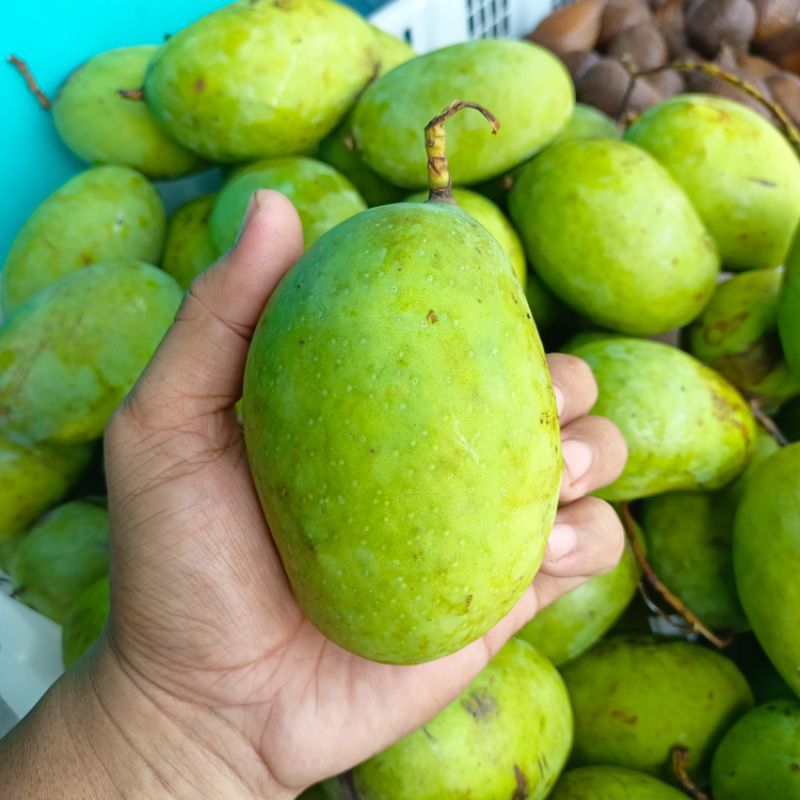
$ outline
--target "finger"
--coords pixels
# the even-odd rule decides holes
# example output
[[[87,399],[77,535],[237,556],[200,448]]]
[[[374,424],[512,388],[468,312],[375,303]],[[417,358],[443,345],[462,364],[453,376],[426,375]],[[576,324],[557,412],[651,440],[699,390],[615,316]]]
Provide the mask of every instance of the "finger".
[[[598,390],[596,382],[588,364],[578,357],[561,353],[552,353],[547,355],[547,361],[553,384],[561,424],[564,425],[575,419],[588,413],[597,400]]]
[[[609,504],[590,495],[559,509],[547,546],[540,573],[560,578],[573,578],[604,573],[614,568],[621,557],[624,548],[625,538],[623,527],[617,514]]]
[[[165,427],[201,417],[230,407],[239,399],[245,362],[252,333],[268,298],[282,277],[303,252],[302,228],[297,213],[289,201],[276,191],[259,190],[252,196],[240,237],[233,250],[194,281],[170,330],[135,388],[131,400],[151,423]]]
[[[560,503],[569,503],[616,480],[623,471],[627,458],[627,447],[624,437],[614,423],[604,417],[596,416],[585,416],[577,419],[562,429],[562,450],[564,461],[564,469],[560,491]]]

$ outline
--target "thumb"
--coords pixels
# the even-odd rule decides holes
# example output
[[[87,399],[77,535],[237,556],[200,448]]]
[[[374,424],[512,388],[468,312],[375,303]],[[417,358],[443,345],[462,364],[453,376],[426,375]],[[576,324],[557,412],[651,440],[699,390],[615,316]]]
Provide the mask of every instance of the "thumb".
[[[303,252],[303,234],[298,214],[288,199],[273,190],[258,190],[251,197],[239,238],[233,250],[195,280],[177,314],[175,321],[130,396],[128,406],[155,428],[161,429],[186,428],[213,414],[230,410],[240,397],[245,363],[252,334],[268,298],[282,277]]]

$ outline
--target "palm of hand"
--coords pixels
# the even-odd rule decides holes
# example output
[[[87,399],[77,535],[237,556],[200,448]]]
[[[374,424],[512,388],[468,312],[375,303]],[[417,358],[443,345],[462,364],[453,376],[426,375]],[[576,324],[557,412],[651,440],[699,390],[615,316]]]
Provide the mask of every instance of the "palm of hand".
[[[582,581],[584,575],[611,567],[621,551],[612,524],[602,544],[604,558],[588,549],[594,565],[562,559],[565,568],[542,572],[510,614],[480,641],[445,659],[413,667],[390,666],[362,659],[337,647],[316,630],[297,606],[262,514],[252,482],[235,410],[250,335],[268,294],[299,253],[299,223],[284,199],[269,193],[255,209],[235,251],[198,283],[154,360],[106,435],[106,454],[112,529],[112,615],[109,642],[118,660],[138,676],[142,684],[205,710],[236,730],[278,783],[294,791],[353,765],[429,719],[466,686],[504,641],[533,615],[537,608]],[[599,485],[622,467],[615,462],[586,481]],[[591,489],[575,480],[571,491],[579,496]],[[573,415],[586,405],[578,399]]]

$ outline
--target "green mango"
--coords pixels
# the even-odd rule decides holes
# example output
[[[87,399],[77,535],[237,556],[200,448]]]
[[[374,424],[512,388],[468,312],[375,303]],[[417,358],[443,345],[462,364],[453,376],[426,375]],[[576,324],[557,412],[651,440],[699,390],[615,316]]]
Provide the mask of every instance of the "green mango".
[[[549,147],[527,166],[512,188],[509,198],[510,215],[523,241],[529,259],[540,276],[563,301],[602,327],[643,336],[665,332],[688,323],[700,313],[714,291],[720,264],[712,242],[686,196],[669,175],[650,155],[625,142],[600,139],[569,141]]]
[[[548,52],[531,43],[502,39],[477,39],[431,52],[400,65],[370,85],[359,100],[352,115],[353,134],[358,151],[365,162],[393,185],[419,190],[427,185],[427,169],[423,146],[425,125],[449,103],[460,98],[467,98],[488,108],[495,114],[501,125],[498,141],[494,142],[485,122],[476,115],[464,115],[451,121],[448,130],[448,159],[459,184],[469,185],[498,175],[532,156],[555,136],[571,114],[574,103],[574,91],[568,74],[559,60]]]
[[[673,591],[707,624],[714,628],[736,631],[748,630],[749,626],[738,598],[733,571],[732,540],[736,509],[749,477],[757,466],[779,448],[773,437],[758,426],[753,454],[744,472],[731,484],[715,493],[672,492],[645,499],[641,505],[643,526],[647,543],[649,562],[658,576]]]
[[[169,221],[161,265],[164,270],[173,276],[182,288],[188,289],[193,280],[216,260],[218,254],[210,238],[209,223],[216,196],[211,194],[196,198],[186,203],[176,210]]]
[[[64,447],[34,446],[17,443],[0,434],[0,544],[10,541],[22,532],[26,531],[35,520],[61,499],[64,495],[80,478],[88,466],[92,455],[92,448],[87,445]],[[6,557],[0,563],[5,566]]]
[[[688,642],[650,637],[617,637],[604,640],[561,669],[569,692],[575,717],[575,742],[571,761],[575,766],[590,765],[624,766],[657,776],[669,774],[671,751],[677,746],[688,747],[687,770],[701,782],[707,763],[724,732],[753,705],[752,694],[745,680],[733,662],[716,652]]]
[[[294,157],[259,162],[237,171],[219,193],[213,207],[209,223],[211,240],[218,254],[225,253],[235,242],[252,193],[258,189],[273,189],[287,196],[297,210],[302,224],[306,249],[310,246],[326,231],[367,208],[361,196],[347,179],[330,166],[314,159]]]
[[[712,766],[712,789],[715,800],[755,800],[759,798],[779,798],[783,800],[800,800],[800,703],[796,700],[783,700],[765,704],[754,709],[741,718],[726,734],[714,755]]]
[[[136,261],[93,265],[74,272],[42,291],[5,321],[0,328],[0,429],[35,442],[80,443],[99,438],[114,411],[140,375],[173,320],[183,295],[175,280],[158,268]]]
[[[572,311],[563,305],[532,270],[528,270],[524,284],[526,298],[537,326],[540,332],[549,331],[566,318],[570,318],[574,315]]]
[[[202,169],[206,164],[200,157],[176,143],[156,124],[145,103],[123,98],[119,90],[140,88],[143,84],[146,67],[160,47],[153,45],[141,45],[110,50],[96,55],[73,71],[62,85],[52,104],[51,113],[56,128],[63,141],[78,157],[92,164],[116,164],[130,167],[154,179],[167,179],[180,177]]]
[[[620,428],[628,444],[628,460],[621,477],[597,494],[611,500],[630,500],[675,490],[713,489],[723,487],[742,471],[753,451],[755,435],[754,421],[748,406],[736,390],[718,374],[684,352],[661,342],[623,337],[600,335],[567,345],[565,350],[589,362],[599,387],[599,398],[592,413],[608,417]]]
[[[800,465],[800,444],[792,444],[771,455],[749,476],[736,513],[733,543],[734,569],[739,598],[752,628],[765,652],[783,678],[796,693],[800,693],[800,628],[797,624],[797,610],[800,606],[800,584],[796,579],[800,565],[800,518],[797,513],[800,491],[797,476]]]
[[[83,591],[77,599],[70,607],[63,621],[62,636],[62,656],[65,669],[78,661],[84,653],[99,637],[105,627],[109,613],[110,597],[108,576],[104,576]]]
[[[519,282],[502,248],[483,226],[453,204],[430,203],[381,206],[345,221],[320,238],[293,267],[271,297],[250,346],[244,384],[243,422],[249,459],[261,502],[298,602],[316,626],[339,645],[370,659],[399,663],[422,662],[454,652],[483,634],[505,615],[528,586],[539,565],[553,521],[562,468],[557,413],[544,354]]]
[[[601,111],[591,106],[576,102],[572,114],[567,122],[552,141],[551,145],[567,141],[594,139],[622,139],[622,132],[612,119]]]
[[[343,120],[319,145],[319,158],[336,169],[350,181],[370,207],[398,202],[404,197],[405,191],[389,183],[364,163],[356,148],[352,130],[352,115],[348,114]],[[377,28],[373,27],[380,54],[381,67],[378,77],[415,57],[415,53],[407,43]]]
[[[533,620],[525,625],[517,635],[535,647],[555,665],[559,666],[577,657],[601,639],[625,610],[636,592],[639,578],[638,566],[631,550],[627,546],[620,561],[614,569],[606,573],[594,576],[537,613]]]
[[[154,117],[175,139],[193,151],[215,161],[233,162],[300,154],[314,147],[333,129],[380,66],[380,55],[373,29],[351,9],[329,0],[239,0],[193,22],[166,41],[149,65],[144,82],[145,99]]]
[[[459,207],[483,225],[494,237],[503,248],[507,255],[522,286],[526,286],[527,272],[525,254],[520,239],[508,220],[499,208],[487,198],[475,192],[461,188],[453,188],[452,193],[453,197]],[[406,201],[419,203],[426,202],[428,198],[428,192],[421,192],[409,196]]]
[[[94,263],[128,259],[157,263],[162,253],[166,226],[165,212],[157,191],[143,176],[125,167],[105,166],[92,168],[75,176],[45,200],[21,228],[12,245],[0,277],[0,306],[5,317],[43,289],[64,276]]]
[[[20,544],[12,561],[10,575],[16,598],[58,623],[62,622],[69,608],[84,590],[108,572],[109,548],[109,520],[106,508],[84,501],[74,501],[63,505],[48,514],[36,523]]]
[[[548,800],[686,800],[686,795],[674,788],[644,773],[620,767],[594,766],[571,770],[563,774]]]
[[[742,391],[771,402],[781,402],[800,394],[800,379],[790,372],[783,354],[777,328],[778,304],[784,269],[777,267],[737,275],[717,287],[709,303],[689,329],[688,349],[699,359],[722,374]]]
[[[800,163],[791,145],[770,122],[741,104],[724,98],[707,95],[681,94],[653,106],[638,117],[624,135],[627,140],[649,152],[683,188],[715,242],[725,268],[732,270],[774,267],[782,263],[800,214]]]
[[[800,225],[798,231],[793,240],[785,261],[785,274],[779,297],[777,319],[778,332],[786,361],[795,378],[800,379]]]
[[[559,674],[548,660],[525,642],[511,639],[462,694],[427,724],[327,785],[332,796],[344,800],[442,800],[446,798],[480,798],[484,800],[507,800],[512,797],[539,800],[546,797],[568,757],[572,736],[572,717],[567,694]]]

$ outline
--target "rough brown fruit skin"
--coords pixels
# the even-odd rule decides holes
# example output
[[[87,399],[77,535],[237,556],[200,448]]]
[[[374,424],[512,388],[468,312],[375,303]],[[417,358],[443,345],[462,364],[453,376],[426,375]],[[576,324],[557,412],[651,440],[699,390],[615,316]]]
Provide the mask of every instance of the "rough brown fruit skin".
[[[644,22],[618,33],[609,44],[607,51],[608,55],[621,60],[628,59],[638,70],[649,70],[664,65],[668,59],[668,51],[665,39],[654,22]]]
[[[722,45],[726,44],[738,51],[746,50],[756,29],[756,12],[750,0],[700,0],[687,9],[686,22],[687,31],[691,44],[710,57],[716,56]]]

